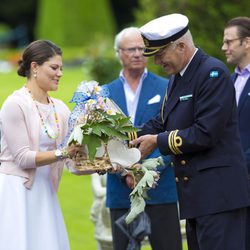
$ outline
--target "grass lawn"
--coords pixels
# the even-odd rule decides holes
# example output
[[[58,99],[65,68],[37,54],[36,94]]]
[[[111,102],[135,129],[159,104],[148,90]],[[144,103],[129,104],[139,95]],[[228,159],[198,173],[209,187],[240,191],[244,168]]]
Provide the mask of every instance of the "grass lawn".
[[[89,213],[92,202],[91,177],[89,176],[75,176],[71,174],[65,170],[63,174],[59,189],[58,195],[66,224],[68,231],[71,246],[71,250],[97,250],[96,243],[94,237],[94,226],[90,220]],[[152,249],[148,246],[144,246],[141,250],[149,250]],[[187,250],[186,244],[184,243],[183,250]]]
[[[94,226],[90,219],[89,214],[90,208],[93,200],[91,186],[91,176],[74,176],[65,170],[63,174],[59,189],[58,195],[68,232],[71,246],[71,250],[93,250],[97,249],[94,237]],[[74,68],[64,69],[64,75],[60,81],[59,90],[55,93],[50,93],[55,97],[62,99],[72,109],[74,105],[69,103],[73,93],[80,81],[85,80],[90,80],[90,77],[84,75],[83,69],[79,67],[80,68]],[[16,72],[14,71],[7,74],[0,73],[0,107],[8,95],[25,84],[25,78],[17,76]],[[145,246],[142,250],[150,250],[150,246]],[[183,250],[188,250],[185,245]]]
[[[74,105],[74,104],[69,103],[70,100],[79,83],[84,80],[90,80],[90,78],[86,75],[81,67],[76,67],[78,68],[74,68],[64,69],[63,73],[63,77],[61,78],[57,92],[51,92],[50,94],[53,96],[62,100],[72,109]],[[15,69],[9,73],[1,73],[0,71],[0,107],[8,95],[10,95],[14,90],[19,88],[23,86],[26,82],[26,78],[18,76]]]
[[[91,176],[75,176],[71,174],[65,170],[63,174],[59,189],[58,195],[60,203],[63,213],[69,236],[71,247],[72,250],[92,250],[96,249],[96,243],[94,237],[94,228],[93,224],[90,219],[89,213],[93,198],[92,199],[91,180]]]

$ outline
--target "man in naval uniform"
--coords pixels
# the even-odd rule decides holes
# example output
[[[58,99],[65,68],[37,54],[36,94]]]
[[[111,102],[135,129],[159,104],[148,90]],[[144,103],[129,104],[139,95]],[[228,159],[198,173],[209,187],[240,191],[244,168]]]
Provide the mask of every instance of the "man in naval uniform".
[[[143,55],[148,56],[154,55],[154,62],[162,66],[170,77],[170,81],[164,107],[158,117],[147,122],[138,134],[138,138],[130,143],[139,146],[143,157],[147,156],[157,146],[163,155],[171,154],[176,179],[181,219],[186,219],[186,231],[189,250],[245,250],[245,224],[246,208],[250,202],[249,188],[247,177],[246,165],[240,143],[234,87],[231,80],[229,71],[221,61],[206,54],[194,45],[191,33],[188,27],[189,18],[180,14],[172,14],[155,19],[144,25],[140,29],[146,48]]]

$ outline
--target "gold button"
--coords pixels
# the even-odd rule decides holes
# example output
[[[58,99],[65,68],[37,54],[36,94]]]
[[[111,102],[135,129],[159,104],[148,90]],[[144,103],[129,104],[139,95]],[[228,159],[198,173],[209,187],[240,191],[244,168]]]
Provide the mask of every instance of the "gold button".
[[[171,167],[174,167],[174,163],[172,161],[171,163]]]
[[[186,165],[186,161],[185,160],[181,160],[181,165],[184,165],[182,166]]]
[[[188,181],[189,179],[189,178],[185,176],[186,177],[183,177],[184,182],[185,181]]]
[[[178,182],[179,182],[179,178],[177,177],[175,177],[175,181]]]

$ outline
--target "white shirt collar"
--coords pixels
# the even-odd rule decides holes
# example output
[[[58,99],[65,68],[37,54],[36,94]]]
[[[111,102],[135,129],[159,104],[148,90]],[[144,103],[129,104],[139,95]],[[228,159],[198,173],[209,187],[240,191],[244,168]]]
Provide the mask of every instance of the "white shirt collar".
[[[197,53],[198,49],[199,48],[196,48],[193,54],[188,63],[184,68],[185,69],[182,69],[179,73],[182,77],[185,72],[187,68],[191,62],[196,53]]]

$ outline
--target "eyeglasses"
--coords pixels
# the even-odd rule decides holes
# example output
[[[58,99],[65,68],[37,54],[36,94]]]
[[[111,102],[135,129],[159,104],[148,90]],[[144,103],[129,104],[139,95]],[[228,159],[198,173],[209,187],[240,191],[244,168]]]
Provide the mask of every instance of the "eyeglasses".
[[[160,49],[159,50],[159,51],[155,53],[156,58],[157,57],[161,57],[162,56],[164,51],[173,44],[174,44],[174,42],[170,42],[170,43]],[[173,47],[173,49],[177,48],[175,47],[177,46]],[[176,43],[175,45],[177,45]]]
[[[225,43],[228,47],[229,46],[232,44],[233,41],[244,39],[241,37],[237,37],[239,38],[231,39],[227,39],[223,41],[223,46]]]
[[[136,53],[137,49],[140,53],[143,53],[145,49],[144,47],[132,47],[128,48],[119,48],[119,50],[121,50],[128,54],[132,54]]]
[[[167,47],[168,46],[161,48],[159,51],[154,54],[154,56],[159,57],[161,57],[163,53]]]

